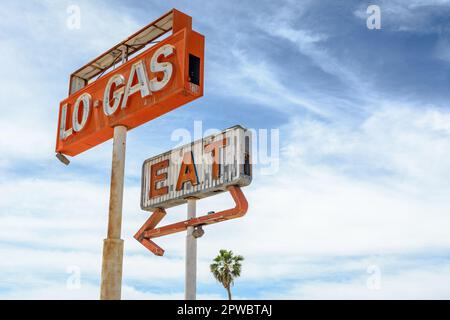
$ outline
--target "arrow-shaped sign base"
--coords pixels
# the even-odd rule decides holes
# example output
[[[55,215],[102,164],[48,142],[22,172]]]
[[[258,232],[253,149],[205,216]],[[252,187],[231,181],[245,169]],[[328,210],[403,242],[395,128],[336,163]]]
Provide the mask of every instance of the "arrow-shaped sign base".
[[[145,247],[156,255],[161,256],[164,254],[164,250],[153,242],[151,239],[183,231],[190,227],[202,226],[216,223],[227,220],[238,218],[244,215],[248,209],[248,203],[240,187],[238,186],[231,186],[227,188],[236,204],[234,208],[210,214],[176,223],[157,228],[156,227],[166,214],[165,209],[159,209],[153,212],[151,216],[134,236],[135,239],[142,243]]]

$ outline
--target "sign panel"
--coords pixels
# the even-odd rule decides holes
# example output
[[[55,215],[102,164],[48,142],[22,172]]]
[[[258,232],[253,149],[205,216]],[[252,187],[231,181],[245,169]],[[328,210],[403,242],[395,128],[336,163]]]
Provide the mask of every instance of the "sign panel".
[[[56,148],[56,152],[74,156],[113,137],[113,127],[117,125],[125,125],[129,130],[164,114],[203,95],[203,77],[204,37],[191,29],[191,18],[175,10],[171,14],[166,15],[164,21],[157,20],[160,24],[149,25],[142,36],[127,39],[136,41],[144,37],[154,39],[150,33],[162,29],[163,23],[171,26],[174,33],[122,65],[83,87],[81,82],[81,89],[74,85],[71,78],[71,95],[60,103]],[[96,61],[104,62],[105,70],[110,65],[112,57],[117,56],[120,48],[116,46],[107,53],[99,57]],[[93,61],[78,72],[75,79],[81,74],[91,76],[97,74],[95,67],[99,65]],[[130,46],[126,41],[121,46],[126,48]],[[164,29],[161,34],[168,31]]]
[[[227,187],[232,185],[243,186],[249,185],[252,178],[251,155],[251,132],[240,126],[235,126],[216,135],[212,135],[146,160],[143,165],[142,174],[141,206],[142,210],[154,211],[158,208],[168,208],[185,203],[189,197],[203,198],[214,195],[220,192],[227,191]]]

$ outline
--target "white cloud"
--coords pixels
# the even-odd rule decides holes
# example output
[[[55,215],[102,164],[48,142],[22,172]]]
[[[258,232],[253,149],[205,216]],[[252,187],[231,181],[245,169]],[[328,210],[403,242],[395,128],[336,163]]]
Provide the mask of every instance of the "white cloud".
[[[12,292],[1,298],[8,300],[16,299],[33,300],[97,300],[99,297],[99,287],[94,285],[88,284],[83,285],[78,289],[68,289],[65,285],[61,285],[52,283],[44,288],[23,289]],[[140,291],[134,287],[126,285],[122,287],[122,299],[131,300],[180,300],[184,299],[184,293],[179,291],[175,291],[167,293]],[[214,300],[221,299],[220,295],[210,294],[199,294],[198,299]]]
[[[0,87],[2,97],[0,126],[9,134],[0,136],[0,147],[2,151],[0,158],[0,166],[11,167],[17,161],[43,161],[53,157],[57,123],[57,111],[61,100],[65,98],[69,75],[83,64],[106,50],[140,27],[136,20],[120,10],[112,10],[107,3],[93,3],[89,1],[77,1],[81,11],[81,29],[71,30],[65,26],[68,15],[66,9],[72,2],[35,1],[22,5],[12,2],[2,3],[2,19],[0,19],[0,29],[5,30],[0,35],[0,56],[3,61],[8,61],[3,68],[5,76]],[[109,151],[101,153],[102,149],[89,157],[92,165],[111,156]]]
[[[442,266],[427,267],[414,268],[410,270],[402,270],[398,272],[387,274],[380,273],[380,280],[379,287],[375,289],[368,287],[367,282],[370,276],[368,273],[358,275],[353,278],[339,281],[325,281],[321,280],[315,281],[304,281],[294,286],[286,292],[281,293],[275,293],[267,292],[268,297],[275,299],[358,299],[448,299],[450,293],[448,280],[450,273],[449,264]]]
[[[380,108],[360,124],[350,126],[346,123],[332,122],[324,123],[313,120],[298,120],[295,124],[295,128],[290,139],[304,141],[298,145],[292,144],[286,149],[291,158],[301,156],[312,161],[328,162],[330,166],[351,172],[371,174],[375,171],[386,171],[371,179],[382,178],[388,174],[387,180],[401,182],[398,178],[413,180],[417,187],[422,188],[423,183],[443,184],[448,187],[443,178],[450,173],[450,168],[443,159],[449,156],[450,148],[449,134],[450,114],[446,111],[431,107],[406,107],[395,103],[391,103]]]
[[[281,80],[281,76],[275,68],[271,68],[263,60],[254,62],[254,57],[250,58],[246,52],[237,50],[232,50],[232,60],[235,65],[232,71],[227,65],[217,63],[211,65],[213,73],[220,76],[214,79],[213,85],[220,94],[228,96],[235,96],[267,107],[276,109],[276,111],[286,114],[291,114],[300,108],[305,109],[319,115],[324,115],[328,112],[309,99],[303,98],[301,94],[290,89],[283,85]]]
[[[325,48],[318,46],[327,40],[327,36],[322,34],[315,34],[308,30],[296,29],[285,23],[280,25],[278,20],[285,21],[285,19],[275,18],[273,22],[263,29],[268,33],[287,41],[294,43],[302,54],[308,57],[322,70],[328,74],[335,76],[348,85],[358,90],[361,90],[364,83],[352,70],[343,65],[343,62],[338,60],[329,54]]]

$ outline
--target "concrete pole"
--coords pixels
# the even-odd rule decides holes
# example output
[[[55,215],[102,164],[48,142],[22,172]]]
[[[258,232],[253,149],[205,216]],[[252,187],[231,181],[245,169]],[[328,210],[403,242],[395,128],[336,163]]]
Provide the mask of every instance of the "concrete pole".
[[[195,227],[187,227],[186,246],[186,254],[185,277],[185,300],[196,300],[196,287],[197,265],[197,240],[192,234]],[[191,219],[196,217],[196,198],[190,198],[187,203],[188,207],[187,218]]]
[[[107,237],[104,241],[103,250],[101,285],[101,289],[100,300],[121,300],[121,294],[122,273],[123,257],[123,241],[121,237],[122,211],[123,194],[126,141],[127,128],[124,126],[114,126],[113,149],[110,194],[109,213]]]

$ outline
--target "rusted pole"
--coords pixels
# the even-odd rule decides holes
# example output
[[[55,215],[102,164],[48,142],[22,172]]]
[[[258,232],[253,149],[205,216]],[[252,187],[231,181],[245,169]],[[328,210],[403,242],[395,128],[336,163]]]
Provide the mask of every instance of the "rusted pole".
[[[194,227],[191,226],[187,228],[186,245],[185,286],[185,300],[196,300],[196,289],[197,267],[197,239],[193,235]],[[187,219],[191,219],[196,217],[196,198],[189,198],[187,204],[188,208]]]
[[[125,159],[126,141],[127,127],[118,125],[114,129],[112,164],[110,194],[109,213],[107,237],[104,241],[102,267],[101,287],[100,300],[121,300],[121,294],[122,271],[123,259],[123,241],[121,237],[122,211]]]

